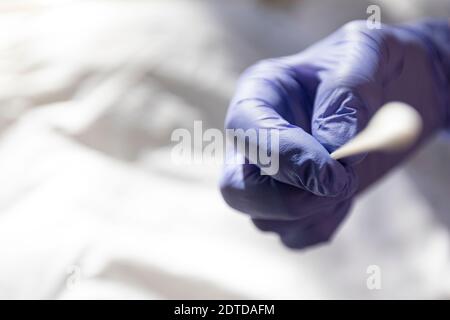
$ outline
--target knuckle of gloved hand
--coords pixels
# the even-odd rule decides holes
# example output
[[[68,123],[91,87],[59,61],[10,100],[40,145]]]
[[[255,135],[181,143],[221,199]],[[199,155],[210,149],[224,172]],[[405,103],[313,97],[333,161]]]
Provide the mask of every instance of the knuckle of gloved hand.
[[[370,29],[366,20],[353,20],[344,24],[341,28],[345,33],[350,34],[356,34],[366,32],[368,31],[375,32],[380,29]],[[384,26],[386,25],[382,24],[381,28],[382,30]]]
[[[231,187],[227,182],[226,180],[220,183],[220,191],[223,198],[227,205],[234,209],[239,210],[237,207],[238,207],[236,200],[235,193],[233,189]]]
[[[244,213],[255,219],[269,219],[290,220],[298,218],[305,215],[305,210],[294,201],[295,205],[291,204],[290,197],[283,193],[275,190],[261,191],[261,188],[257,185],[253,186],[248,186],[245,188],[237,186],[235,181],[228,177],[224,177],[220,183],[220,190],[223,198],[227,205],[236,210]],[[264,179],[271,179],[267,177],[261,177]]]
[[[281,58],[267,58],[269,59],[264,59],[257,62],[248,68],[243,74],[244,76],[248,76],[263,75],[271,74],[278,71],[283,70],[284,65]]]
[[[283,245],[289,248],[298,250],[317,245],[324,244],[332,241],[332,233],[323,232],[319,233],[310,231],[309,229],[311,225],[301,220],[293,220],[288,222],[277,220],[270,220],[252,219],[253,223],[258,230],[265,232],[270,232],[277,235]]]
[[[262,86],[266,85],[270,82],[276,81],[278,79],[282,79],[290,69],[286,62],[283,62],[282,58],[267,58],[259,61],[248,68],[243,72],[238,82],[238,87],[249,83],[250,82],[257,83]]]
[[[261,103],[260,98],[257,94],[258,92],[255,88],[260,88],[262,83],[267,80],[270,80],[276,77],[276,69],[277,59],[268,59],[260,61],[246,69],[242,74],[239,79],[236,92],[230,103],[227,115],[225,121],[225,129],[242,129],[248,125],[250,125],[252,121],[246,121],[252,119],[252,110],[255,104]]]
[[[253,196],[248,194],[243,190],[238,190],[228,187],[222,187],[221,190],[222,196],[227,204],[233,209],[248,215],[253,218],[258,219],[270,219],[275,217],[273,216],[278,216],[282,217],[283,215],[279,213],[279,208],[272,206],[270,202],[262,202],[261,199],[257,199]]]
[[[332,241],[332,234],[320,234],[314,235],[304,234],[301,232],[295,232],[297,233],[292,233],[280,234],[280,238],[283,244],[287,247],[293,249],[303,249],[309,247],[320,245],[324,245]]]
[[[367,21],[365,20],[353,20],[346,23],[342,26],[342,30],[343,30],[350,33],[359,32],[363,31],[368,30]]]
[[[238,190],[233,184],[231,179],[227,177],[224,177],[220,182],[220,191],[224,200],[227,204],[229,206],[234,209],[238,211],[245,212],[245,208],[246,209],[243,205],[246,201],[241,201],[243,191],[242,190]]]
[[[236,187],[234,182],[227,178],[221,181],[220,186],[220,190],[223,198],[227,205],[236,210],[244,213],[256,218],[263,218],[267,216],[274,208],[270,204],[264,201],[258,200],[258,196],[255,192],[251,192],[250,190],[243,188]]]
[[[378,47],[383,46],[390,37],[390,32],[386,32],[391,28],[385,24],[381,24],[381,28],[369,28],[366,20],[353,20],[343,25],[341,29],[346,38],[350,40],[350,42],[357,42],[369,45],[374,48]]]

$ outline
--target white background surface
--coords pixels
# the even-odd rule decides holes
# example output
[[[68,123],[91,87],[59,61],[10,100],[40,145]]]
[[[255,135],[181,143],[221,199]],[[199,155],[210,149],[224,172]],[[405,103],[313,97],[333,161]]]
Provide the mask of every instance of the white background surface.
[[[191,127],[195,119],[203,119],[205,127],[222,127],[223,117],[237,77],[244,67],[261,58],[292,53],[328,33],[347,20],[365,17],[366,2],[347,1],[304,1],[290,9],[268,7],[250,2],[232,3],[185,1],[5,1],[0,7],[0,298],[236,298],[450,298],[450,252],[448,195],[450,176],[448,143],[436,140],[404,167],[399,169],[359,199],[350,216],[330,244],[300,252],[284,248],[275,235],[258,232],[246,217],[228,208],[221,199],[217,186],[218,168],[212,165],[174,166],[170,161],[170,133],[177,127]],[[418,0],[403,9],[385,7],[386,19],[397,20],[441,12],[446,3],[425,6]],[[382,272],[382,290],[370,291],[366,286],[368,265],[378,265]]]

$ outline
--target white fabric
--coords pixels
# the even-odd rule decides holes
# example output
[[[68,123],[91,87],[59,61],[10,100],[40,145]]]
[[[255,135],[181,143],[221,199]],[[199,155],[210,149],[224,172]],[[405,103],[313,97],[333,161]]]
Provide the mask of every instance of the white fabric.
[[[313,36],[312,17],[331,10],[306,1],[293,11],[257,6],[251,2],[225,5],[218,2],[172,1],[60,1],[8,2],[0,6],[0,182],[0,298],[78,299],[83,298],[277,298],[445,298],[450,296],[450,254],[448,194],[450,177],[448,144],[436,141],[403,168],[384,180],[359,200],[348,219],[330,244],[300,252],[283,247],[275,235],[257,231],[245,216],[224,205],[217,187],[218,167],[211,165],[175,166],[170,161],[170,133],[177,127],[191,127],[195,119],[203,119],[205,127],[220,127],[237,77],[244,67],[261,57],[292,52],[332,30],[344,17],[326,23]],[[366,285],[369,265],[377,265],[381,268],[382,289],[370,291]]]

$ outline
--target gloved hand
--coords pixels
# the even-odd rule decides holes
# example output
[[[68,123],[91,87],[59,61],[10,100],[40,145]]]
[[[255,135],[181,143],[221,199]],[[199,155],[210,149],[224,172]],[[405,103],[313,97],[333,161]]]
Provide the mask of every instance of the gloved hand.
[[[450,68],[450,32],[447,20],[436,20],[401,26],[382,25],[381,29],[368,30],[365,21],[351,22],[320,42],[296,55],[263,61],[250,68],[242,75],[228,112],[225,125],[227,129],[252,129],[271,128],[279,130],[279,150],[271,151],[280,157],[280,170],[272,176],[262,175],[260,167],[249,163],[245,164],[229,163],[224,166],[221,182],[221,191],[225,200],[231,207],[248,214],[259,229],[278,233],[285,245],[294,248],[301,248],[329,240],[348,213],[355,195],[370,185],[421,145],[430,135],[450,124],[449,90]],[[335,161],[328,155],[348,141],[364,128],[373,114],[384,104],[391,101],[402,101],[416,108],[422,116],[424,125],[422,134],[415,145],[401,154],[372,153]],[[227,158],[234,158],[234,151],[228,150]]]

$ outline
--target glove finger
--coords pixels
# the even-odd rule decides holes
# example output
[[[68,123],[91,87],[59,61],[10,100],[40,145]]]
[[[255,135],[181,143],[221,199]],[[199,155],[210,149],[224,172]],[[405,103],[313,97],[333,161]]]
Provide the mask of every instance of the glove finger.
[[[280,182],[266,175],[261,175],[261,169],[255,165],[251,164],[226,163],[223,170],[220,183],[220,187],[223,197],[229,206],[239,211],[249,214],[252,218],[261,219],[269,219],[290,221],[318,214],[324,211],[324,209],[334,205],[338,201],[342,201],[350,197],[354,192],[354,190],[348,190],[341,200],[333,197],[325,197],[317,196],[309,192],[291,185]],[[228,155],[230,158],[234,155]]]
[[[249,134],[238,140],[245,141],[245,150],[255,150],[252,155],[249,151],[245,153],[246,157],[265,171],[265,169],[254,156],[262,154],[270,155],[271,159],[278,162],[277,171],[270,173],[271,177],[279,181],[308,191],[320,196],[337,196],[349,189],[354,189],[355,182],[347,169],[329,156],[328,152],[314,137],[309,134],[311,117],[309,113],[311,108],[308,104],[308,93],[296,77],[296,73],[286,66],[276,61],[270,61],[258,65],[245,73],[239,84],[237,92],[230,106],[226,121],[226,130],[239,131],[257,130],[257,134],[253,136]],[[273,134],[266,142],[258,138],[263,129]]]
[[[278,234],[282,242],[288,247],[296,249],[301,249],[315,245],[325,243],[330,241],[345,218],[350,209],[351,203],[349,199],[338,204],[328,208],[319,214],[301,219],[290,221],[255,219],[251,219],[258,229],[268,232],[274,232]]]
[[[386,53],[381,41],[373,32],[369,34],[365,24],[355,23],[348,25],[344,30],[342,40],[336,48],[336,57],[340,58],[326,71],[321,73],[321,81],[318,87],[312,118],[312,135],[331,153],[349,141],[363,129],[372,115],[382,104],[383,77],[386,61]],[[350,165],[359,162],[364,158],[365,154],[343,159],[342,163]]]

